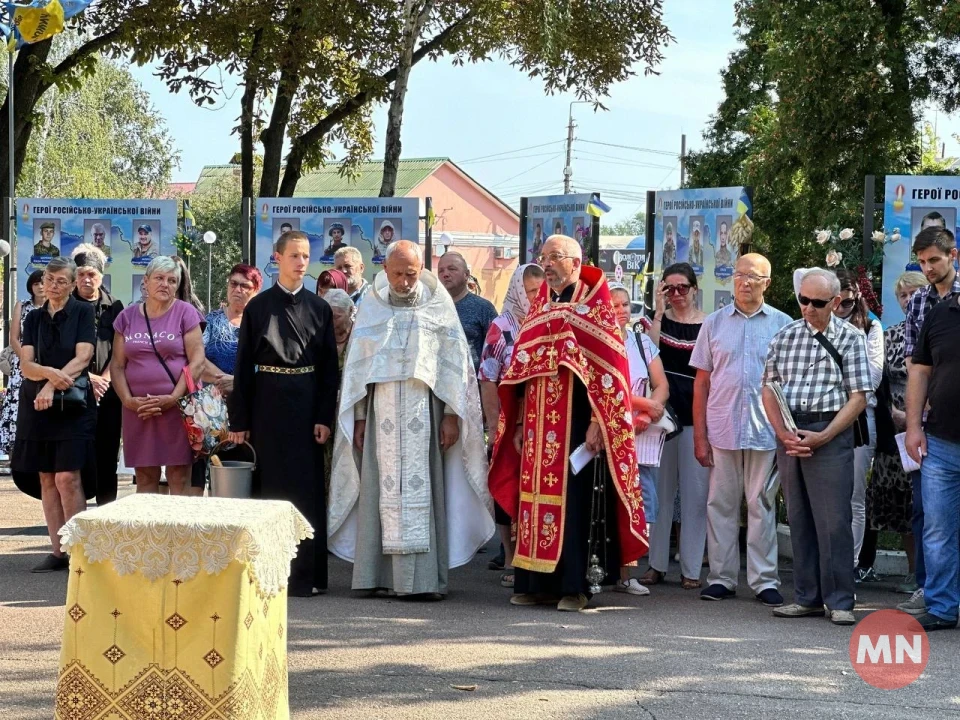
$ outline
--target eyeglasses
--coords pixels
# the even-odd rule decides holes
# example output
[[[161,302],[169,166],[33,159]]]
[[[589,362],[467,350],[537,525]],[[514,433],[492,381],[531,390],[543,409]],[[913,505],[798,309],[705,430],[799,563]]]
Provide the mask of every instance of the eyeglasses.
[[[758,283],[763,280],[769,279],[769,276],[750,273],[749,274],[737,272],[733,276],[734,280],[738,281],[742,280],[751,283]]]
[[[553,252],[547,255],[542,255],[537,258],[538,264],[542,266],[548,262],[552,264],[564,259],[567,259],[573,257],[557,252]]]
[[[227,282],[231,290],[232,289],[241,289],[250,290],[254,288],[253,284],[249,282],[243,282],[231,280]]]
[[[688,296],[692,286],[688,284],[679,284],[677,285],[667,285],[663,288],[665,295],[673,295]]]
[[[799,295],[798,300],[801,306],[806,306],[811,304],[818,309],[822,309],[832,302],[834,298],[826,299],[822,299],[810,298],[803,295]]]
[[[70,285],[70,281],[68,281],[62,278],[55,279],[51,276],[47,276],[45,275],[43,279],[44,284],[53,287],[60,288],[64,288]]]
[[[853,308],[857,302],[857,300],[853,298],[849,298],[841,301],[839,305],[842,309],[847,310]]]

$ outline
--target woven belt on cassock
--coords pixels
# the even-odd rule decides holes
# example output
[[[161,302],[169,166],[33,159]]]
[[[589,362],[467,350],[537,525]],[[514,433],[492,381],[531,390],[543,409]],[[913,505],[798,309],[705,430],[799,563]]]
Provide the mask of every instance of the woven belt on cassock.
[[[255,372],[261,372],[285,375],[298,375],[310,373],[315,371],[315,366],[307,366],[291,368],[289,367],[283,367],[259,365],[254,365]]]

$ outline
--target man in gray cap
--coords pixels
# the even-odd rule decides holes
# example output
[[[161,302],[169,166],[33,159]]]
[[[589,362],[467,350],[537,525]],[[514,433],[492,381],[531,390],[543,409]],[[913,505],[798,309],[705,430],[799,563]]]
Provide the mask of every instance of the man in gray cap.
[[[41,237],[40,241],[34,245],[33,256],[46,257],[59,257],[60,251],[53,243],[53,238],[55,230],[55,224],[50,221],[45,221],[40,225]]]
[[[133,258],[151,258],[160,254],[160,250],[158,246],[154,241],[152,237],[152,227],[148,224],[142,224],[137,228],[138,238],[133,250]]]

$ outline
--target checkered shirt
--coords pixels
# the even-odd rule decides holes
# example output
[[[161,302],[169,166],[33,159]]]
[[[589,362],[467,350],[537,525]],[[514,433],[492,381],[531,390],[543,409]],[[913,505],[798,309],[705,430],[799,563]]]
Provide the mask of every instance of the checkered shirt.
[[[940,302],[941,298],[932,284],[918,290],[911,298],[906,311],[904,332],[905,338],[905,357],[911,358],[920,335],[925,317],[929,314],[930,310]],[[946,297],[951,297],[956,294],[960,293],[960,273],[955,278],[951,289]]]
[[[814,338],[815,331],[802,318],[783,327],[771,341],[768,350],[762,383],[780,382],[791,412],[837,412],[846,404],[852,392],[867,392],[873,389],[864,332],[832,315],[824,335],[838,351],[844,362],[842,373],[830,354]]]

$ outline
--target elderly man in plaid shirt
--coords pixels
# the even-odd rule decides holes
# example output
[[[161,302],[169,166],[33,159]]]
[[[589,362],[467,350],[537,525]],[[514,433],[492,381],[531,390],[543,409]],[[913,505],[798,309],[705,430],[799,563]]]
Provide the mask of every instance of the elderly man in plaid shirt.
[[[864,332],[832,315],[840,300],[840,282],[832,272],[815,267],[803,275],[798,298],[804,317],[783,327],[770,342],[763,379],[763,404],[778,439],[777,464],[787,505],[794,559],[795,603],[773,610],[775,616],[791,618],[824,614],[826,608],[834,625],[854,624],[854,583],[852,517],[851,503],[854,471],[854,423],[866,405],[866,394],[872,386]],[[797,431],[788,430],[782,418],[776,394],[769,384],[779,383]]]

